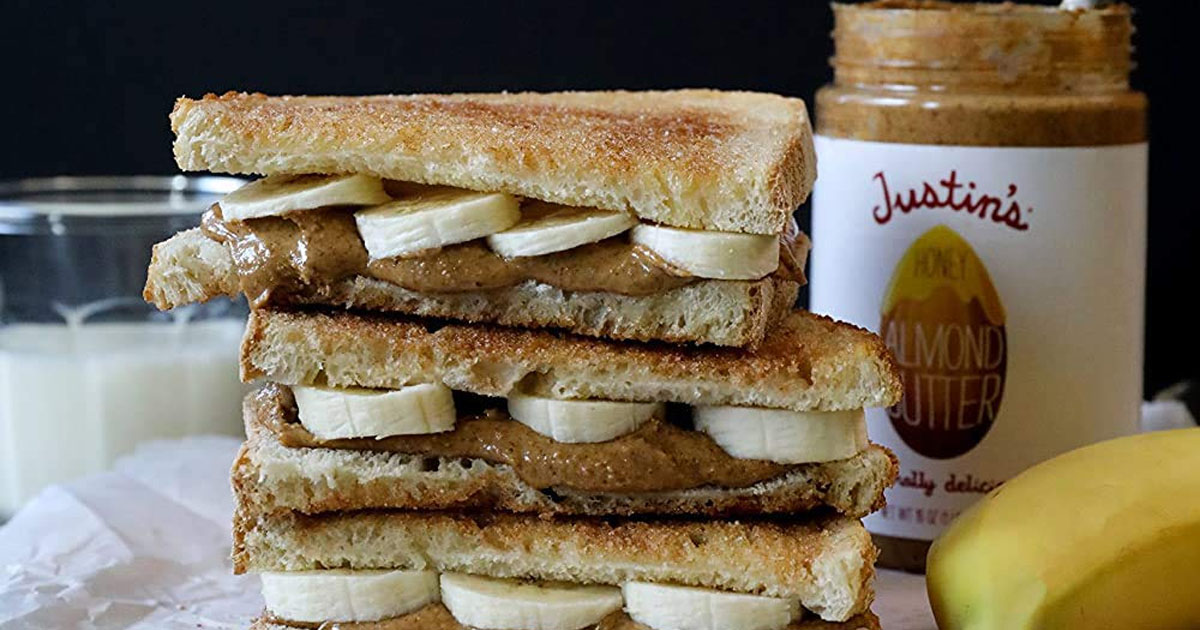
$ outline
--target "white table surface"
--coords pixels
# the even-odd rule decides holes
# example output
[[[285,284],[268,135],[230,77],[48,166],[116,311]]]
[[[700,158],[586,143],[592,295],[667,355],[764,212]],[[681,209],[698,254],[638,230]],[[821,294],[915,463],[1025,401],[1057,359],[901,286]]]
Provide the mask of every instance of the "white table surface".
[[[233,576],[229,559],[232,500],[227,476],[239,442],[231,438],[205,437],[152,443],[117,463],[116,470],[45,490],[0,530],[0,630],[65,629],[245,629],[262,606],[255,576]],[[878,597],[874,608],[886,630],[933,630],[922,577],[881,570],[877,584]]]

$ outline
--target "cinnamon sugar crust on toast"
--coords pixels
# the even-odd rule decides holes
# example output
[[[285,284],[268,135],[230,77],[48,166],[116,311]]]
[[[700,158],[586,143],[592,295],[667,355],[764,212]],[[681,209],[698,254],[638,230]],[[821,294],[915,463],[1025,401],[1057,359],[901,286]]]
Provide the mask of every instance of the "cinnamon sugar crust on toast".
[[[425,569],[500,577],[616,585],[629,581],[661,582],[797,599],[803,607],[828,621],[844,621],[868,610],[873,597],[874,562],[877,552],[866,529],[855,518],[823,516],[788,522],[763,521],[649,520],[579,518],[543,519],[530,515],[445,512],[360,511],[308,516],[292,512],[258,513],[239,498],[234,524],[234,566],[236,572],[293,571],[328,569]]]
[[[903,394],[900,379],[893,357],[879,338],[857,327],[803,311],[792,311],[757,347],[746,349],[610,341],[551,332],[478,325],[431,325],[425,321],[341,311],[309,311],[258,309],[252,311],[243,341],[241,366],[243,380],[266,379],[289,385],[323,384],[338,387],[397,388],[416,383],[441,381],[452,389],[489,396],[505,396],[518,385],[532,393],[572,398],[682,403],[696,405],[738,405],[809,411],[836,411],[895,404]]]
[[[771,94],[706,90],[673,91],[391,95],[351,97],[307,96],[271,96],[233,92],[178,99],[171,115],[176,163],[185,171],[262,175],[363,173],[390,179],[513,194],[562,204],[631,212],[646,221],[687,228],[778,235],[791,213],[807,198],[816,173],[811,127],[804,101]]]

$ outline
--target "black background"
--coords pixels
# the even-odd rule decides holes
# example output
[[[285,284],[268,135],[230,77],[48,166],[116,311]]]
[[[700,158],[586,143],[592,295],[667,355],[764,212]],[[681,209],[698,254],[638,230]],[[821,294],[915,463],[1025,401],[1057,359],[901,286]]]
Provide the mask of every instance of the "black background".
[[[829,79],[831,13],[825,1],[656,3],[650,2],[433,2],[325,3],[139,2],[6,2],[0,20],[0,122],[4,135],[0,178],[61,174],[174,173],[167,116],[175,97],[236,89],[280,93],[364,94],[432,91],[681,87],[696,86],[765,90],[806,97]],[[1152,136],[1146,392],[1199,373],[1195,299],[1200,288],[1196,237],[1200,232],[1195,151],[1197,2],[1138,1],[1135,87],[1150,93]]]

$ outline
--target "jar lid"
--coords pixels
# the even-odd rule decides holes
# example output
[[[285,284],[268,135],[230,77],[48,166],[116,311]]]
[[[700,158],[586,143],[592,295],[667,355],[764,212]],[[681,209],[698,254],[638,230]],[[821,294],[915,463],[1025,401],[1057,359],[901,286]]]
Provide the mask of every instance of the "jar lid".
[[[161,225],[165,218],[198,215],[222,196],[243,185],[244,179],[226,176],[67,176],[0,181],[0,234],[53,234],[68,233],[81,229],[96,229]]]

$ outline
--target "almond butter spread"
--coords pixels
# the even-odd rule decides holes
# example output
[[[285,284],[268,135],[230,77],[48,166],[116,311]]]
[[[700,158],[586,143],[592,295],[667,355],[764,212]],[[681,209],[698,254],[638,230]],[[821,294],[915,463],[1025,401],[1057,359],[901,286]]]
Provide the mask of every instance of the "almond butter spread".
[[[257,395],[266,399],[268,412],[267,424],[284,446],[302,448],[318,447],[366,451],[381,451],[451,458],[476,458],[497,464],[509,464],[523,481],[538,489],[567,488],[585,491],[623,493],[679,490],[710,485],[725,487],[744,487],[782,475],[792,467],[760,460],[739,459],[729,456],[703,432],[683,429],[661,419],[652,419],[631,433],[606,442],[574,444],[557,442],[512,419],[499,409],[484,409],[459,419],[454,431],[444,433],[373,438],[320,440],[298,422],[294,399],[288,387],[273,383],[265,386]]]
[[[370,260],[357,229],[351,208],[318,209],[238,222],[222,220],[219,205],[214,205],[203,217],[201,228],[205,235],[230,247],[244,293],[256,306],[268,301],[272,292],[288,293],[308,287],[324,285],[355,276],[367,276],[417,292],[461,292],[509,287],[531,279],[567,291],[601,291],[633,296],[655,295],[699,280],[675,268],[646,248],[630,243],[626,234],[549,255],[507,259],[491,251],[481,239],[407,257]],[[809,244],[806,237],[794,229],[782,237],[779,276],[804,283],[803,267]]]

